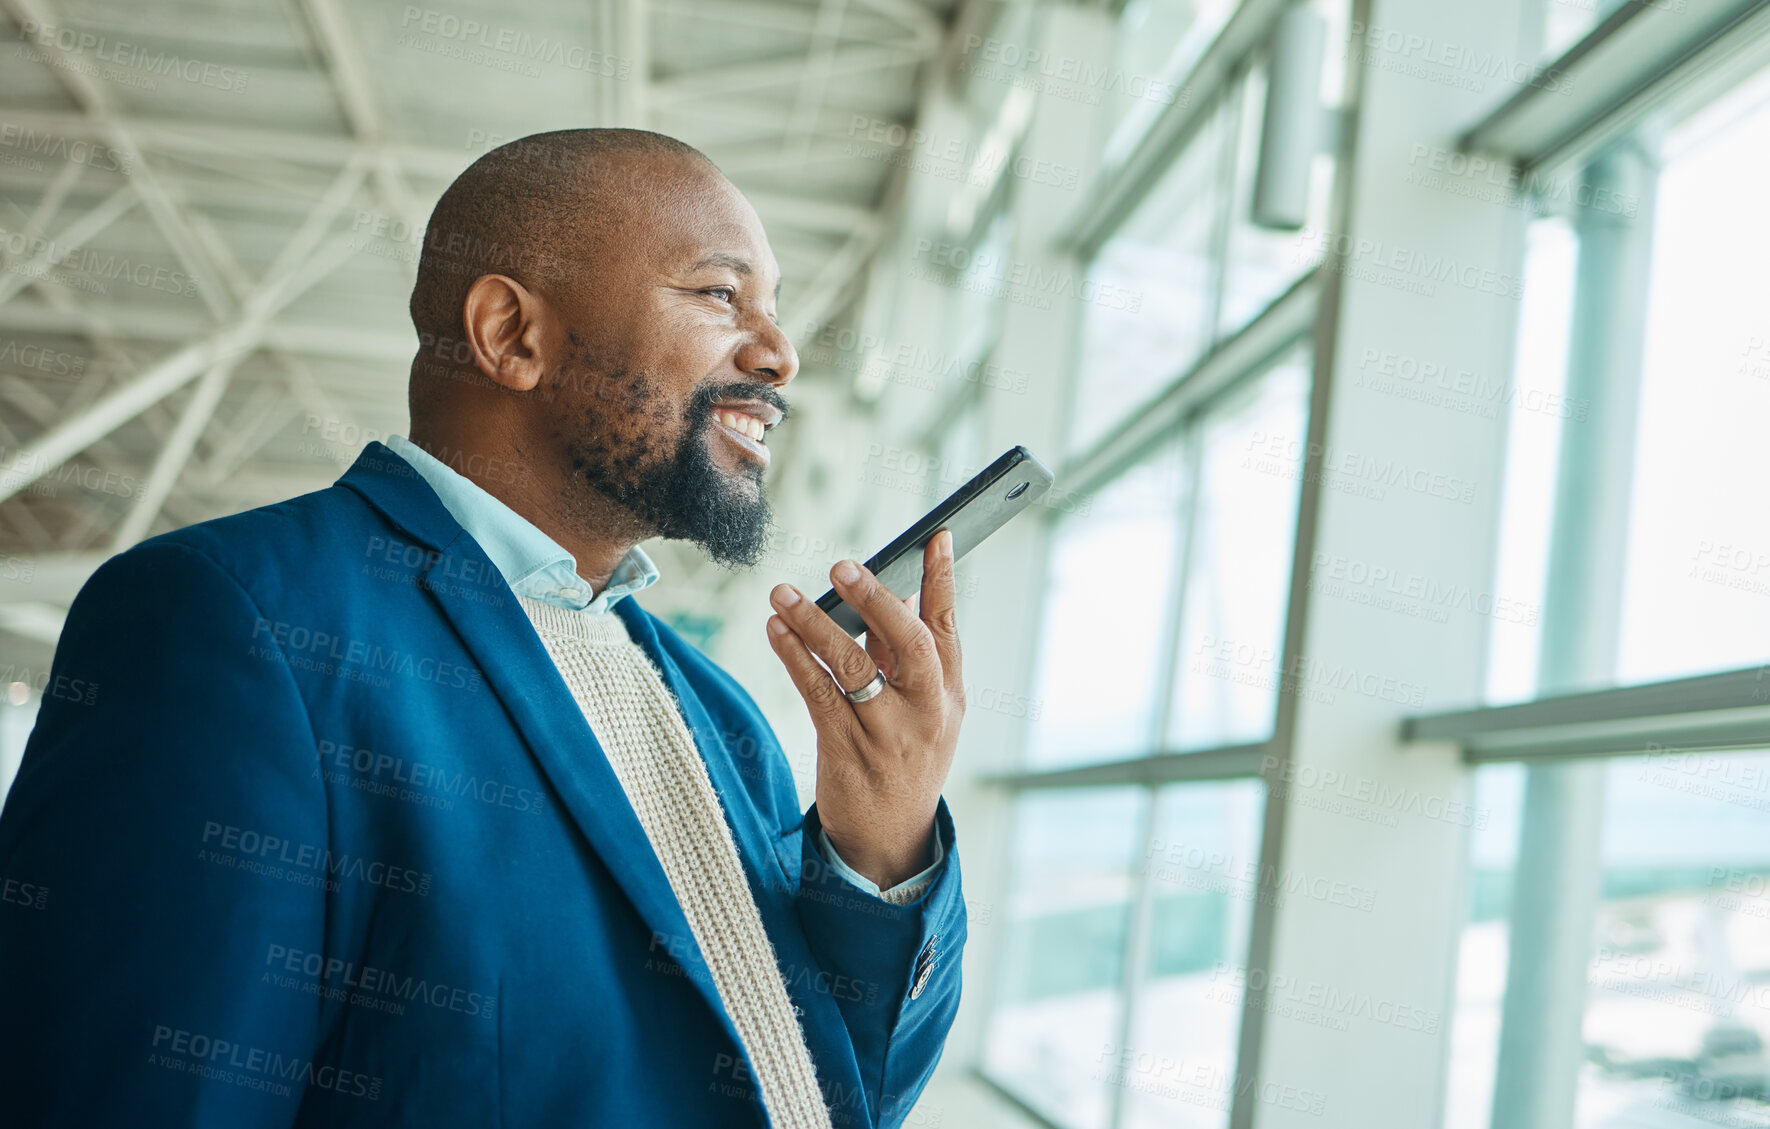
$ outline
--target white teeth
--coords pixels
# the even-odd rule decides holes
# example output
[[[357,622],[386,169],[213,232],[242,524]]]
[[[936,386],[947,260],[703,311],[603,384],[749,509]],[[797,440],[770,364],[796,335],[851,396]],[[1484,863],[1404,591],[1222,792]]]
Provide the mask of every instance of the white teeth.
[[[723,410],[716,410],[715,416],[716,421],[759,443],[762,442],[766,429],[761,420],[747,414]]]

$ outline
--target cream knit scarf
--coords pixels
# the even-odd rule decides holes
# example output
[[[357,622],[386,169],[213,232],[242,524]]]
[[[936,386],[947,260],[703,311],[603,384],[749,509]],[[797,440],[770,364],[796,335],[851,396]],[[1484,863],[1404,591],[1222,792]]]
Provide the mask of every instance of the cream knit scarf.
[[[518,598],[608,758],[659,860],[700,949],[713,982],[746,1051],[772,1125],[780,1129],[830,1129],[831,1124],[799,1023],[741,864],[736,845],[691,734],[658,671],[615,613],[581,613],[522,597]]]

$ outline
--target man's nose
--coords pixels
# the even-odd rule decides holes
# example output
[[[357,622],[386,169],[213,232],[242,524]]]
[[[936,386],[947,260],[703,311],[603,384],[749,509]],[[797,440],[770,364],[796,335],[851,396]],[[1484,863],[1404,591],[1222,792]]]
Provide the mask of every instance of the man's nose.
[[[799,357],[784,330],[772,320],[759,316],[757,330],[740,349],[736,359],[737,366],[744,372],[778,387],[792,380],[799,370]]]

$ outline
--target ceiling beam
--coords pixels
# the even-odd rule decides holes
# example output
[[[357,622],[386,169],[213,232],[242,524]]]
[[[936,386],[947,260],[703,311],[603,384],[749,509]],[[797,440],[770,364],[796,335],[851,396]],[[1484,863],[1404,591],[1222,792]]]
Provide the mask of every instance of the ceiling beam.
[[[215,327],[193,311],[126,303],[90,303],[80,308],[60,309],[43,302],[18,298],[0,307],[0,332],[77,336],[99,325],[125,340],[152,342],[187,342]],[[302,355],[369,362],[410,362],[418,343],[412,330],[400,332],[377,327],[272,320],[264,329],[265,346]]]
[[[15,453],[8,465],[0,469],[0,501],[6,500],[98,439],[192,380],[197,374],[223,360],[250,352],[262,342],[264,326],[275,313],[353,254],[348,242],[342,235],[333,239],[297,269],[265,282],[248,300],[239,320],[182,349],[145,370]]]
[[[729,100],[734,94],[793,86],[801,76],[804,60],[800,55],[791,55],[778,58],[695,71],[652,83],[652,103],[661,106],[696,100]],[[866,71],[915,64],[928,54],[912,40],[897,44],[848,44],[833,51],[832,66],[836,72],[850,76]]]
[[[26,261],[7,264],[5,277],[0,277],[0,303],[4,303],[34,281],[40,279],[133,208],[139,199],[133,187],[126,185],[119,188],[83,216],[71,222],[44,242],[39,252]],[[26,247],[35,240],[26,240]]]

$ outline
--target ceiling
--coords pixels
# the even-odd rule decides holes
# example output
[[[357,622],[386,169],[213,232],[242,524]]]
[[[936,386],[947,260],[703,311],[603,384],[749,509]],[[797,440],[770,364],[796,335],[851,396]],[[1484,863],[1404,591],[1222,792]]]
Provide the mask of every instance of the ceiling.
[[[480,152],[531,132],[589,125],[634,125],[670,133],[704,150],[756,204],[783,270],[782,324],[806,326],[841,313],[892,216],[896,163],[855,155],[856,130],[914,119],[922,85],[982,10],[963,0],[537,0],[519,5],[456,0],[0,0],[0,240],[0,636],[51,645],[72,594],[97,561],[151,534],[330,484],[366,441],[405,428],[405,380],[416,341],[405,312],[425,218],[443,187]]]

